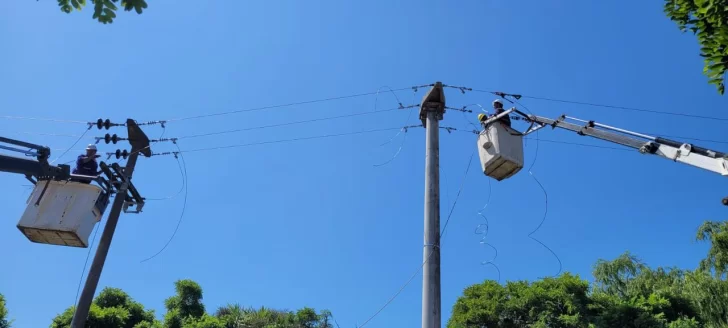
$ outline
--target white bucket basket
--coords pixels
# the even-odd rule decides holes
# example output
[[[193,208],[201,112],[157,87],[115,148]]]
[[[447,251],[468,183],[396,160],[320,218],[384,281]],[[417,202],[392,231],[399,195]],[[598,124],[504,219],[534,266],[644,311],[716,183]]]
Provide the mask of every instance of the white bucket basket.
[[[76,247],[88,248],[88,239],[96,223],[100,221],[103,213],[96,207],[96,203],[103,191],[100,187],[94,185],[67,181],[39,181],[36,185],[28,200],[26,209],[17,226],[22,233],[32,242]]]
[[[495,122],[481,132],[478,137],[477,144],[481,166],[485,175],[493,178],[499,181],[510,177],[517,173],[522,169],[524,161],[523,146],[523,137],[521,133],[508,127],[503,125],[499,122]]]

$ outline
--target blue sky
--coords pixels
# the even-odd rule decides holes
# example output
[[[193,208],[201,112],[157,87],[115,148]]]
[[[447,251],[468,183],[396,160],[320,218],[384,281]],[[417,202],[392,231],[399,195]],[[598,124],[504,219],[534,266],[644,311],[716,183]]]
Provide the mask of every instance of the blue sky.
[[[0,18],[0,62],[0,114],[91,121],[97,118],[159,120],[375,91],[382,86],[407,87],[441,81],[447,84],[528,95],[728,118],[728,98],[718,96],[703,74],[698,44],[692,35],[682,33],[663,15],[661,2],[607,1],[437,1],[295,2],[232,1],[186,5],[168,1],[152,1],[144,14],[120,13],[116,23],[104,26],[91,20],[91,8],[66,16],[50,1],[6,2]],[[180,229],[168,248],[153,260],[139,263],[163,247],[178,222],[184,197],[148,202],[142,215],[123,215],[99,284],[121,288],[162,316],[164,299],[172,294],[175,279],[192,278],[204,286],[204,302],[210,311],[229,302],[257,307],[330,309],[342,328],[361,324],[401,287],[422,262],[424,129],[410,129],[401,152],[389,165],[375,167],[395,154],[403,135],[382,147],[397,131],[190,153],[185,156],[189,176],[187,208]],[[549,193],[548,217],[535,236],[555,250],[566,270],[591,279],[591,266],[598,258],[613,258],[628,249],[652,265],[694,268],[707,247],[692,240],[701,221],[725,219],[726,210],[718,201],[728,194],[725,179],[717,174],[636,153],[541,142],[533,171]],[[73,302],[88,250],[32,244],[16,228],[30,188],[21,176],[2,174],[0,196],[4,217],[0,231],[4,268],[0,273],[0,287],[17,327],[43,327]],[[491,221],[489,240],[499,250],[496,261],[504,280],[531,279],[556,274],[559,265],[550,253],[526,236],[544,216],[544,195],[525,170],[511,179],[492,183],[492,197],[486,213]],[[488,180],[473,163],[442,244],[443,323],[464,287],[498,276],[494,269],[479,264],[493,256],[473,232],[480,222],[477,213],[488,197]],[[540,115],[555,117],[563,113],[641,132],[728,141],[725,122],[548,102],[524,98],[522,103]],[[169,123],[164,136],[176,137],[375,110],[374,96]],[[404,126],[408,116],[406,110],[179,141],[182,150]],[[473,134],[443,132],[441,144],[443,223],[476,143]],[[81,135],[84,124],[0,119],[2,135],[50,146],[58,156],[77,138],[37,135],[41,133]],[[140,158],[134,181],[143,195],[152,199],[176,194],[182,179],[173,156]],[[420,326],[421,282],[420,275],[366,327],[416,327]],[[447,89],[448,105],[456,107],[472,103],[490,104],[493,95]],[[543,130],[541,139],[612,146],[562,131]],[[469,126],[461,112],[449,111],[441,125],[464,128]],[[404,105],[418,103],[423,94],[405,90],[397,93]],[[377,109],[397,107],[393,95],[382,93]],[[60,160],[70,161],[91,139],[83,140]],[[535,157],[535,141],[525,147],[527,164]],[[153,152],[176,150],[172,144],[154,144]],[[154,139],[163,131],[156,125],[144,129]],[[702,143],[725,152],[728,144]],[[102,151],[115,151],[114,145],[102,145]],[[93,129],[88,137],[106,133]]]

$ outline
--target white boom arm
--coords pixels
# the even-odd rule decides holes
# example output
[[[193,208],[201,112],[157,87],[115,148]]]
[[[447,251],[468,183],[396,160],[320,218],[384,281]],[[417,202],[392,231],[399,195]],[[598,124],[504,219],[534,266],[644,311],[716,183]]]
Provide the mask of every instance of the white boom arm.
[[[531,123],[529,129],[522,134],[527,135],[547,126],[569,130],[583,136],[589,136],[635,149],[644,154],[651,154],[717,173],[723,176],[728,176],[728,155],[722,152],[693,145],[689,143],[681,142],[659,137],[655,137],[610,126],[590,121],[583,120],[562,115],[557,120],[534,115],[528,115],[514,108],[512,108],[486,120],[483,124],[487,125],[506,115],[517,114],[522,117],[513,116],[514,119],[520,119]],[[728,205],[728,196],[722,200],[724,205]]]

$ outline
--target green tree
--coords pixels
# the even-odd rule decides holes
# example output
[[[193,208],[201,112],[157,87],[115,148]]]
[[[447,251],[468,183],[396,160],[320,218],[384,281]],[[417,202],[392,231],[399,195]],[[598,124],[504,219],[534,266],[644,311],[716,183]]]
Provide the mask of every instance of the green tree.
[[[116,12],[118,8],[116,4],[119,3],[119,0],[90,0],[94,7],[93,19],[95,19],[99,22],[105,24],[113,23],[113,21],[116,17]],[[66,13],[70,13],[75,9],[79,11],[86,6],[86,0],[57,0],[60,10]],[[146,0],[122,0],[121,5],[125,11],[135,10],[139,15],[147,8],[147,4]]]
[[[706,241],[710,242],[710,248],[707,257],[700,262],[700,269],[708,272],[712,271],[719,278],[723,278],[728,272],[728,221],[722,222],[706,221],[699,227],[696,238],[699,241]]]
[[[142,304],[135,301],[126,293],[120,289],[107,287],[106,286],[94,300],[91,306],[85,327],[92,328],[139,328],[148,327],[146,328],[158,327],[153,310],[145,310]],[[56,316],[51,324],[51,328],[65,328],[70,327],[75,309],[75,305],[68,308],[62,313]]]
[[[489,281],[466,288],[463,296],[459,298],[453,308],[453,312],[448,324],[449,328],[474,327],[500,327],[504,328],[527,327],[541,328],[550,327],[558,328],[587,327],[589,318],[588,313],[589,300],[588,293],[589,285],[587,281],[573,275],[566,273],[556,278],[547,278],[531,283],[523,281],[509,282],[504,286],[493,281]]]
[[[0,328],[10,328],[12,323],[8,318],[8,311],[6,307],[6,301],[3,295],[1,293],[0,295]]]
[[[697,36],[700,46],[700,54],[704,59],[704,74],[708,76],[710,83],[716,85],[719,93],[723,94],[725,90],[726,72],[728,68],[728,9],[728,0],[666,0],[664,10],[668,17],[677,24],[681,31],[691,30]]]
[[[209,326],[213,328],[215,324],[223,324],[219,322],[218,318],[210,318],[206,315],[204,303],[202,303],[203,295],[202,287],[194,281],[187,279],[183,279],[175,282],[175,295],[165,300],[165,306],[167,310],[164,321],[164,326],[168,328],[200,328]],[[219,323],[213,323],[216,319]]]

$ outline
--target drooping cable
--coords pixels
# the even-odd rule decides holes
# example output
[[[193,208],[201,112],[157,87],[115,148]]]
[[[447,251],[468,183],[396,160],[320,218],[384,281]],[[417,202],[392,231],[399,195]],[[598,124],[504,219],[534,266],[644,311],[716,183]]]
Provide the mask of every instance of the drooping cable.
[[[87,254],[81,274],[79,280],[77,288],[77,293],[74,300],[74,306],[77,306],[81,289],[81,286],[83,282],[83,278],[86,272],[86,270],[90,256],[96,239],[97,234],[101,225],[100,221],[95,227],[93,237],[92,237],[90,245],[89,245]]]
[[[91,130],[92,126],[90,124],[88,127],[78,139],[59,156],[57,158],[50,162],[50,164],[52,164],[65,155],[85,136],[87,132]]]
[[[163,252],[169,245],[172,241],[176,235],[182,222],[186,208],[187,203],[188,191],[188,179],[187,168],[185,160],[181,150],[179,149],[179,145],[175,143],[175,145],[177,148],[182,162],[182,166],[184,171],[184,184],[185,192],[183,204],[182,208],[181,213],[176,226],[172,234],[163,247],[157,252],[153,255],[139,262],[142,263],[150,260],[154,258]]]
[[[404,124],[404,127],[399,131],[391,138],[386,142],[380,145],[380,147],[385,145],[389,143],[402,133],[405,132],[397,150],[393,156],[388,160],[382,163],[378,164],[374,164],[373,166],[378,167],[386,165],[392,162],[401,152],[403,148],[406,141],[409,123],[411,117],[414,110],[410,110]],[[413,88],[413,105],[417,92],[417,88]],[[400,108],[404,108],[401,103],[398,97],[392,92],[400,106]],[[375,112],[376,110],[376,99],[375,101]]]
[[[381,307],[361,325],[357,328],[362,328],[377,316],[390,304],[398,297],[401,293],[412,281],[423,269],[425,264],[427,263],[434,253],[435,249],[439,248],[439,244],[437,247],[433,247],[433,249],[427,257],[404,284],[403,284],[395,294],[386,301],[382,307]],[[444,226],[440,234],[440,239],[445,232],[449,221],[454,211],[460,195],[463,188],[465,177],[464,177],[456,196],[454,200],[450,210]],[[472,154],[464,175],[467,176],[473,157]]]
[[[531,239],[538,243],[550,252],[555,258],[558,262],[559,266],[559,270],[553,277],[557,276],[561,273],[563,268],[563,264],[560,258],[555,251],[538,239],[532,236],[544,225],[548,212],[548,194],[546,190],[542,184],[537,178],[533,172],[532,169],[536,162],[538,157],[539,143],[539,132],[537,129],[536,134],[536,144],[534,154],[534,158],[528,170],[529,174],[534,180],[543,192],[544,196],[545,206],[544,210],[544,214],[538,226],[527,235]],[[513,99],[516,103],[527,111],[532,115],[534,114],[525,106],[520,103],[517,99]]]
[[[444,236],[449,223],[456,205],[464,186],[469,171],[476,151],[474,150],[471,154],[462,180],[450,211],[440,234],[440,237]]]
[[[146,198],[146,200],[160,201],[163,200],[170,200],[178,196],[185,190],[186,182],[186,177],[181,163],[179,157],[175,157],[180,173],[181,180],[181,184],[179,189],[178,192],[170,196],[159,198]]]
[[[490,231],[490,223],[488,219],[484,213],[489,206],[492,194],[492,184],[491,179],[487,179],[488,181],[488,196],[485,205],[476,213],[481,219],[482,217],[483,222],[478,224],[475,229],[475,235],[483,235],[480,239],[479,244],[484,246],[489,247],[494,251],[494,256],[490,260],[486,261],[481,261],[481,265],[489,265],[496,269],[498,276],[498,284],[501,280],[501,272],[498,266],[494,262],[498,255],[498,249],[493,245],[487,241],[487,237]]]

